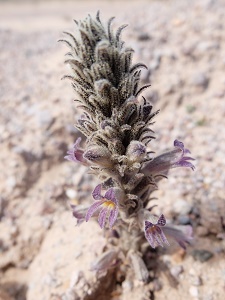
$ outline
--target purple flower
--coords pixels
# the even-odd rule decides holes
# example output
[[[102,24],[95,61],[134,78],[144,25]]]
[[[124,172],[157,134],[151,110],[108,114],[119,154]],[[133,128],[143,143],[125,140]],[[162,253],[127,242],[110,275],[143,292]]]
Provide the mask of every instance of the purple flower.
[[[95,212],[97,209],[101,208],[98,219],[99,224],[102,229],[105,226],[106,218],[108,215],[109,225],[111,229],[116,220],[118,213],[118,200],[116,199],[115,192],[113,188],[111,188],[106,192],[104,196],[101,195],[101,184],[99,184],[94,190],[92,194],[93,198],[97,201],[95,201],[88,210],[86,216],[86,222],[88,221]]]
[[[72,209],[73,216],[76,220],[77,218],[77,225],[80,225],[85,219],[86,213],[88,209],[89,208],[78,205],[70,204],[71,209]]]
[[[164,228],[164,232],[168,235],[175,239],[178,244],[184,249],[186,249],[186,244],[190,244],[190,241],[193,239],[192,234],[192,227],[189,225],[183,225],[185,226],[179,225],[181,226],[166,225]]]
[[[67,154],[68,155],[64,157],[64,158],[70,161],[80,162],[85,165],[87,165],[87,163],[83,156],[84,152],[80,147],[79,149],[80,141],[81,143],[81,138],[79,137],[75,142],[75,144],[74,144],[72,149],[68,150]]]
[[[165,226],[166,222],[166,220],[163,214],[159,217],[158,222],[154,224],[148,221],[145,221],[145,236],[152,248],[154,248],[159,245],[163,247],[163,243],[169,245],[168,241],[161,228],[161,227]]]
[[[174,141],[174,146],[175,148],[156,157],[145,166],[142,170],[143,173],[147,175],[150,174],[154,175],[157,174],[161,173],[162,174],[166,174],[169,170],[170,169],[178,167],[188,167],[194,170],[194,166],[190,161],[195,160],[189,156],[190,152],[189,150],[184,148],[184,144],[181,142],[177,140]]]

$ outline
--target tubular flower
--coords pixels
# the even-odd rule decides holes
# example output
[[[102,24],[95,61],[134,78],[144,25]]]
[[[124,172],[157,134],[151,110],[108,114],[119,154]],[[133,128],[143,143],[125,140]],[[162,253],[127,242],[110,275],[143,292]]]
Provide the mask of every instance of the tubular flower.
[[[67,154],[64,158],[70,161],[81,162],[83,164],[87,165],[86,161],[83,156],[84,152],[79,146],[81,141],[81,140],[80,136],[75,142],[72,149],[68,150],[67,153]]]
[[[152,248],[154,248],[159,245],[159,246],[163,247],[163,243],[169,245],[169,243],[161,228],[161,227],[165,226],[166,222],[166,220],[163,214],[159,217],[158,222],[154,224],[148,221],[145,221],[145,236]]]
[[[153,174],[153,175],[161,173],[167,173],[170,169],[178,167],[188,167],[194,170],[194,165],[189,161],[194,160],[194,159],[189,156],[186,156],[186,154],[190,154],[189,150],[184,148],[184,144],[181,142],[175,139],[174,144],[174,149],[171,150],[160,155],[156,157],[145,166],[141,171],[145,174]]]
[[[86,222],[88,221],[95,212],[97,209],[101,208],[98,219],[99,224],[102,229],[105,225],[106,219],[108,215],[109,225],[111,229],[112,227],[115,222],[118,215],[118,201],[116,198],[115,193],[113,188],[108,189],[108,190],[103,197],[101,194],[101,184],[99,184],[94,190],[92,194],[93,197],[96,201],[91,206],[88,210],[86,216]]]
[[[72,210],[73,217],[77,220],[77,225],[80,225],[85,219],[86,213],[88,209],[89,208],[78,205],[70,204],[70,206]]]
[[[181,226],[166,225],[164,228],[164,232],[168,235],[172,237],[185,251],[186,247],[186,244],[190,244],[191,240],[193,239],[192,234],[192,227],[189,225],[183,225],[185,226],[179,225]]]

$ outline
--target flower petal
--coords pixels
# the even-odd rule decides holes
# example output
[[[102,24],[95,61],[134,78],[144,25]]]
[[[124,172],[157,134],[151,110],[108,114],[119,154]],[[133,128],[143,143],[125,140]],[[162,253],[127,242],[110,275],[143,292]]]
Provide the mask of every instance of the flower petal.
[[[101,184],[100,184],[98,185],[97,185],[92,193],[92,195],[95,200],[99,200],[103,198],[101,195]]]
[[[182,226],[178,226],[166,225],[164,228],[164,232],[168,235],[175,239],[178,244],[184,249],[186,249],[186,244],[190,244],[191,240],[193,239],[192,234],[192,228],[190,225]]]
[[[110,188],[110,190],[109,188],[105,194],[105,198],[112,201],[113,202],[117,205],[118,205],[118,202],[116,198],[115,193],[113,188]]]
[[[162,233],[162,231],[159,227],[155,227],[155,229],[153,235],[153,236],[156,246],[158,245],[162,247],[163,247],[163,242],[161,237]]]
[[[157,224],[157,225],[161,226],[165,226],[166,222],[166,220],[163,214],[159,217]]]
[[[118,207],[114,208],[116,209],[111,210],[109,217],[109,225],[111,229],[114,224],[117,218],[118,214]]]
[[[169,246],[170,245],[162,229],[161,231],[161,235],[160,236],[163,242],[164,243],[168,245]]]
[[[145,233],[145,236],[147,240],[152,248],[156,248],[155,247],[154,239],[152,235],[148,233]]]
[[[67,151],[67,155],[64,158],[70,161],[80,162],[85,165],[87,165],[87,161],[85,160],[83,156],[84,152],[83,150],[79,148],[80,143],[81,141],[81,137],[80,137],[78,138],[77,139],[75,143],[74,142],[73,148]]]
[[[173,149],[155,157],[155,158],[145,165],[146,166],[140,171],[146,175],[152,174],[150,175],[161,174],[167,174],[170,169],[178,167],[189,167],[193,170],[194,170],[195,166],[188,161],[193,160],[195,160],[194,159],[188,156],[183,156],[191,152],[189,150],[184,148],[184,144],[181,142],[175,139],[174,143],[174,147]]]
[[[182,159],[181,161],[175,164],[174,164],[173,168],[176,167],[188,167],[192,169],[194,172],[195,166],[194,165],[186,160],[184,160]]]
[[[98,221],[101,228],[103,228],[105,225],[107,215],[108,209],[109,208],[103,208],[100,212],[99,214]]]
[[[161,229],[159,224],[161,223],[162,225],[160,226],[164,226],[166,224],[166,220],[164,216],[165,215],[161,215],[156,224],[154,224],[148,221],[145,221],[145,236],[152,248],[154,248],[159,245],[159,246],[163,247],[163,245],[164,243],[168,245],[169,245],[169,243],[162,229]]]
[[[184,145],[181,141],[175,140],[174,142],[174,146],[179,148],[183,150],[184,152]]]
[[[86,214],[85,220],[87,221],[85,222],[89,221],[89,220],[96,210],[102,205],[104,201],[100,200],[101,201],[97,201],[91,205]]]

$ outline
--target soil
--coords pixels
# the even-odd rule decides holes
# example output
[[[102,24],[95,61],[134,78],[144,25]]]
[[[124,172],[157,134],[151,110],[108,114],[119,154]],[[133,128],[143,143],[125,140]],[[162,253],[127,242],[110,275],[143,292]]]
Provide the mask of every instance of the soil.
[[[179,299],[223,300],[225,292],[225,198],[224,194],[225,178],[225,136],[224,132],[225,118],[225,0],[167,1],[87,1],[44,1],[30,1],[0,2],[0,141],[1,145],[0,160],[0,300],[108,300]],[[150,272],[151,281],[145,285],[132,277],[132,271],[123,279],[112,269],[100,275],[90,270],[93,263],[106,248],[107,238],[94,220],[77,226],[70,209],[69,202],[87,204],[92,202],[91,192],[99,181],[88,173],[85,167],[63,160],[66,152],[80,134],[73,126],[78,115],[74,102],[75,95],[68,81],[61,81],[61,77],[71,72],[63,62],[67,49],[56,41],[63,36],[62,31],[75,31],[72,19],[83,19],[88,13],[96,14],[97,10],[101,10],[101,18],[106,22],[109,17],[115,16],[115,28],[125,23],[130,25],[122,34],[126,44],[135,50],[133,61],[145,63],[150,70],[142,72],[142,83],[151,82],[151,87],[144,94],[153,103],[155,110],[160,109],[154,128],[156,139],[151,142],[151,150],[158,153],[172,146],[174,139],[182,140],[195,158],[196,170],[172,170],[167,180],[163,180],[154,195],[157,199],[155,213],[164,213],[171,222],[182,225],[192,224],[194,233],[194,240],[185,253],[172,242],[170,247],[157,250],[154,254],[157,268]],[[151,257],[146,261],[151,265]]]

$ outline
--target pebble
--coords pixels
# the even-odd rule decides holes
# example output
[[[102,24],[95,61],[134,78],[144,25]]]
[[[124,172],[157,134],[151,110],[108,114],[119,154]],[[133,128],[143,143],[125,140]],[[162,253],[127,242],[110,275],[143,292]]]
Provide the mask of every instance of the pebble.
[[[153,287],[154,291],[160,291],[162,289],[162,285],[160,281],[156,278],[156,279],[153,280]]]
[[[197,276],[190,276],[190,283],[194,286],[201,286],[202,285],[202,281],[201,277]]]
[[[178,215],[178,220],[179,224],[184,225],[186,225],[191,224],[191,220],[190,220],[189,216],[185,215],[180,215],[179,217]]]
[[[197,235],[201,237],[206,236],[207,236],[209,232],[207,228],[202,226],[198,226],[196,229],[196,231]]]
[[[46,110],[41,110],[43,111],[38,112],[37,116],[38,118],[39,126],[41,127],[43,126],[48,128],[49,127],[50,127],[54,120],[53,116],[51,115],[50,111]]]
[[[77,195],[77,191],[72,189],[67,189],[66,192],[66,196],[70,199],[75,199]]]
[[[12,190],[16,187],[17,183],[16,177],[15,176],[11,176],[6,180],[6,184],[9,189]]]
[[[195,44],[190,44],[188,45],[184,45],[181,49],[181,50],[183,54],[183,55],[187,56],[191,56],[193,53],[195,49]]]
[[[160,59],[159,58],[155,58],[149,65],[149,69],[150,71],[154,71],[158,69],[160,65]]]
[[[202,263],[207,261],[213,257],[213,253],[207,250],[201,249],[195,249],[197,250],[193,250],[192,255],[193,256],[195,260],[202,262]]]
[[[73,288],[80,280],[80,279],[84,277],[84,275],[82,271],[75,271],[72,275],[70,281],[70,288]]]
[[[208,41],[204,41],[200,42],[197,46],[197,50],[199,50],[201,52],[205,52],[210,50],[215,49],[215,50],[219,48],[219,46],[220,46],[218,42]]]
[[[124,291],[127,292],[132,290],[133,286],[133,282],[131,280],[127,279],[128,280],[123,281],[122,286]]]
[[[182,265],[176,265],[178,266],[173,266],[170,270],[170,272],[177,280],[179,276],[182,272],[183,273],[184,270]]]
[[[149,84],[150,80],[150,70],[148,69],[141,69],[141,72],[140,79],[143,84]]]
[[[191,204],[184,200],[177,200],[179,201],[175,201],[173,207],[173,211],[178,214],[182,215],[186,215],[191,212],[192,208],[192,204]]]
[[[197,87],[201,87],[202,89],[206,89],[208,86],[209,82],[209,78],[203,73],[196,73],[198,74],[194,74],[192,78],[192,84]]]
[[[137,37],[138,40],[141,41],[147,41],[151,39],[151,35],[150,37],[149,33],[145,32],[146,33],[142,32],[144,33],[140,33]]]
[[[159,98],[159,94],[158,91],[154,90],[151,90],[149,88],[145,94],[145,98],[153,104],[156,104],[154,103],[158,102]]]
[[[198,288],[194,286],[193,287],[192,285],[189,289],[189,294],[193,297],[198,298],[198,293],[199,295]]]

